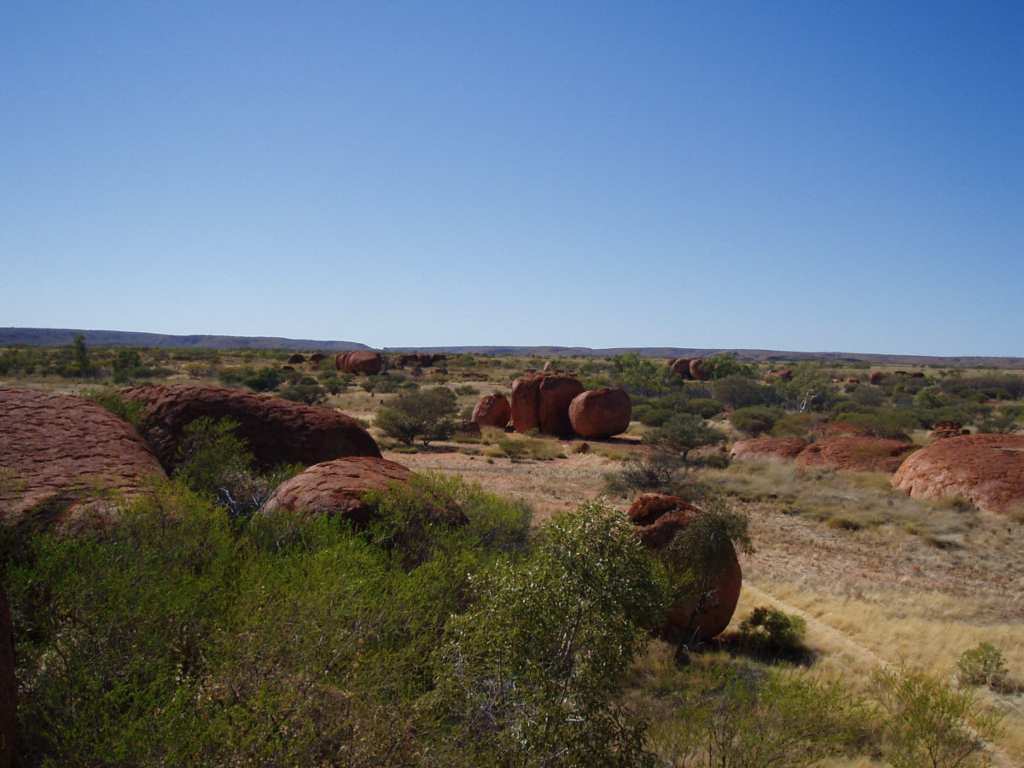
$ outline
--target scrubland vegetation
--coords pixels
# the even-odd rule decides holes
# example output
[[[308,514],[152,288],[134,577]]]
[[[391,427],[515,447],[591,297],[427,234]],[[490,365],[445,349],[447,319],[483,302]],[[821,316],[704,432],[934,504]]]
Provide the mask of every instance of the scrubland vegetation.
[[[460,436],[457,428],[482,393],[508,392],[513,378],[547,360],[463,354],[432,370],[387,370],[373,377],[338,374],[330,362],[283,371],[284,352],[93,349],[83,342],[68,349],[0,349],[0,384],[82,392],[117,409],[112,387],[188,381],[246,388],[346,411],[369,425],[389,457],[427,474],[377,497],[381,521],[359,530],[334,520],[258,514],[260,499],[300,466],[257,472],[226,424],[197,424],[171,480],[137,501],[119,525],[66,539],[3,530],[1,574],[14,606],[25,758],[39,765],[359,765],[958,766],[1024,764],[1024,575],[1019,564],[1024,521],[983,514],[960,499],[923,503],[891,490],[888,475],[757,461],[730,462],[713,444],[754,436],[817,438],[822,423],[853,423],[865,434],[927,442],[929,428],[948,420],[974,431],[1010,432],[1024,428],[1024,372],[918,368],[923,379],[893,372],[873,386],[863,364],[795,363],[791,380],[764,381],[767,368],[724,356],[708,360],[709,381],[683,381],[660,362],[631,355],[556,360],[589,388],[621,385],[633,397],[633,423],[625,436],[589,443],[491,430]],[[754,553],[741,558],[746,586],[733,625],[717,642],[682,653],[656,636],[667,597],[689,573],[640,549],[617,508],[649,489],[672,493],[744,518]],[[429,500],[459,507],[471,523],[454,529],[429,523]]]

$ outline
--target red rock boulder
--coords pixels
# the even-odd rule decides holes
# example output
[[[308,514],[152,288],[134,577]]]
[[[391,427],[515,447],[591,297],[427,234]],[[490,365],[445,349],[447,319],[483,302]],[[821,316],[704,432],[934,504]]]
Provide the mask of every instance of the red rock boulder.
[[[517,432],[524,433],[540,429],[539,411],[540,393],[540,384],[546,375],[533,373],[518,377],[513,382],[511,392],[511,416],[513,427]]]
[[[154,478],[167,478],[152,449],[131,425],[101,406],[83,397],[0,387],[0,467],[10,474],[0,494],[0,522],[12,525],[53,525],[69,531],[114,515],[120,502],[117,498],[104,499],[102,491],[111,491],[127,500],[140,493]]]
[[[700,357],[690,359],[689,367],[691,379],[698,381],[703,381],[708,379],[709,375],[704,366],[704,358]]]
[[[690,380],[693,378],[690,372],[690,368],[691,358],[679,358],[670,362],[670,366],[673,372],[681,377],[685,380]]]
[[[565,376],[549,375],[543,377],[539,386],[538,419],[541,431],[549,434],[567,436],[572,434],[573,429],[569,416],[569,407],[573,399],[584,391],[584,387],[577,379]]]
[[[706,585],[704,602],[700,605],[700,595],[695,593],[685,597],[670,608],[663,630],[665,637],[671,642],[691,645],[708,641],[726,629],[736,609],[742,584],[742,573],[734,548],[728,543],[726,563],[718,573],[697,575]],[[652,551],[658,552],[669,546],[678,531],[690,525],[703,511],[681,498],[659,494],[645,494],[632,503],[627,513],[637,529],[638,536],[642,544]]]
[[[807,447],[808,443],[804,440],[796,438],[755,438],[737,441],[733,446],[730,452],[730,459],[743,459],[750,458],[779,461],[792,460]]]
[[[587,391],[576,396],[569,404],[569,417],[572,429],[578,434],[589,439],[607,438],[625,432],[629,426],[632,410],[631,400],[626,392],[619,388],[602,388],[597,390]]]
[[[340,352],[335,359],[336,368],[340,373],[376,375],[383,369],[384,359],[380,352],[368,351]]]
[[[309,361],[313,363],[318,363],[326,358],[325,354],[319,353],[314,353],[309,357]]]
[[[508,424],[512,416],[512,410],[511,405],[505,395],[498,393],[493,393],[482,397],[473,410],[471,420],[481,427],[488,426],[504,429]]]
[[[765,377],[765,382],[770,383],[776,381],[792,381],[793,373],[792,369],[773,369],[768,371]],[[841,379],[835,379],[832,381],[841,381]]]
[[[870,384],[875,385],[880,384],[883,380],[887,378],[887,374],[883,372],[874,372],[870,374],[869,379]]]
[[[14,639],[10,608],[3,586],[0,583],[0,768],[9,768],[14,765],[18,729],[17,710],[18,690],[15,672]]]
[[[943,421],[936,424],[934,428],[929,434],[933,439],[943,439],[960,436],[964,434],[969,434],[968,430],[963,429],[962,423],[954,421]]]
[[[1024,508],[1024,435],[977,434],[952,437],[940,440],[922,448],[906,460],[893,477],[893,487],[920,499],[934,499],[959,496],[970,501],[980,509],[1004,515],[1014,509]]]
[[[186,426],[199,417],[230,418],[240,423],[235,435],[246,440],[260,465],[265,468],[287,463],[313,464],[350,456],[380,457],[379,448],[366,429],[347,415],[325,408],[302,404],[266,395],[225,388],[182,384],[169,386],[149,386],[125,390],[122,394],[124,398],[142,402],[146,408],[145,436],[166,468],[173,466],[177,446]]]
[[[909,454],[918,449],[917,445],[903,441],[869,437],[840,437],[827,439],[809,444],[796,458],[796,463],[801,466],[817,466],[860,471],[868,471],[895,472],[907,458]]]
[[[374,516],[374,508],[363,502],[362,497],[371,491],[384,491],[389,481],[407,482],[412,475],[411,471],[398,463],[381,458],[363,457],[349,457],[316,464],[281,484],[264,504],[262,511],[266,514],[279,510],[305,512],[311,515],[338,515],[358,524],[365,524]]]
[[[299,353],[296,353],[289,356],[286,361],[286,365],[296,365],[301,364],[305,362],[305,356]]]

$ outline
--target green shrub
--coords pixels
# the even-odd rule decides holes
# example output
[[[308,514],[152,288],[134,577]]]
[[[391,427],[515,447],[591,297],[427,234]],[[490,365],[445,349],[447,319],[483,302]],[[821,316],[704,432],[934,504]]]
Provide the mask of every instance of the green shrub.
[[[729,414],[728,419],[736,428],[750,435],[755,436],[770,432],[776,424],[785,414],[783,410],[761,406],[751,406],[736,410]]]
[[[741,639],[749,647],[788,651],[802,648],[806,630],[806,623],[802,617],[788,614],[779,609],[770,607],[756,607],[750,616],[742,621],[739,628]]]
[[[714,381],[712,387],[714,398],[728,408],[733,410],[753,406],[763,405],[768,388],[745,376],[729,375]]]
[[[375,419],[375,425],[387,435],[410,445],[418,438],[426,445],[431,441],[447,439],[454,431],[455,425],[451,418],[457,410],[457,402],[455,394],[444,386],[400,394],[379,411]]]
[[[708,425],[703,418],[690,414],[677,414],[660,427],[654,428],[644,435],[643,442],[664,453],[680,457],[685,462],[690,451],[725,439],[724,433]]]
[[[884,713],[890,742],[887,758],[894,768],[977,766],[989,765],[990,761],[984,753],[987,738],[995,736],[1000,730],[1002,713],[982,708],[973,690],[958,689],[921,671],[902,665],[897,668],[878,668],[873,677],[874,693]]]
[[[608,491],[618,494],[625,494],[631,492],[667,491],[671,485],[675,474],[680,467],[679,458],[655,452],[638,456],[632,456],[623,462],[622,468],[616,472],[605,474],[605,484]]]
[[[663,590],[652,561],[621,514],[589,502],[574,513],[559,516],[541,530],[530,557],[521,563],[501,562],[481,575],[474,587],[475,603],[465,614],[452,618],[445,627],[444,641],[437,654],[437,707],[441,718],[453,728],[443,746],[486,765],[641,765],[654,763],[644,747],[644,724],[614,704],[614,696],[627,668],[658,621]]]
[[[1008,678],[1008,670],[1005,657],[1000,650],[990,643],[982,643],[974,648],[964,652],[958,661],[957,666],[958,680],[964,684],[976,686],[985,686],[998,690],[1007,686]]]

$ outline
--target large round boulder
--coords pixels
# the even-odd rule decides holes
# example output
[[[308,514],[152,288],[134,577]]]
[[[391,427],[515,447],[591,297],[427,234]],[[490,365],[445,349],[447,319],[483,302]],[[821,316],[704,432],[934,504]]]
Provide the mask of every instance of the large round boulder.
[[[349,456],[381,457],[379,448],[366,429],[349,416],[329,409],[294,402],[271,396],[226,388],[182,384],[169,386],[147,386],[125,390],[122,394],[124,398],[142,402],[147,410],[144,434],[165,467],[173,466],[177,447],[186,426],[200,417],[219,419],[229,418],[238,422],[237,436],[246,440],[261,467],[268,468],[287,463],[313,464]]]
[[[822,440],[810,444],[796,456],[796,463],[801,466],[817,466],[860,471],[868,471],[895,472],[911,452],[918,449],[917,445],[903,441],[869,437],[842,437]]]
[[[779,461],[792,460],[807,447],[808,443],[804,440],[797,438],[755,438],[737,441],[733,446],[730,452],[730,459],[758,459]]]
[[[14,638],[9,604],[1,583],[0,585],[0,768],[9,768],[14,765],[16,744],[18,733],[17,709],[18,691],[15,673]]]
[[[691,380],[692,378],[690,371],[691,358],[678,358],[670,362],[671,370],[685,380]]]
[[[358,524],[365,524],[374,516],[374,509],[362,500],[369,491],[384,491],[390,481],[407,482],[413,473],[401,464],[381,458],[365,457],[348,457],[317,464],[294,476],[280,485],[266,501],[262,509],[265,514],[280,510],[303,512],[313,515],[338,515]]]
[[[473,410],[471,420],[481,427],[488,426],[504,429],[508,424],[512,415],[511,405],[505,395],[498,393],[493,393],[482,397]]]
[[[1024,507],[1024,435],[977,434],[951,437],[937,441],[921,449],[907,459],[892,478],[893,487],[920,499],[934,499],[959,496],[970,501],[980,509],[1001,514]]]
[[[694,574],[695,578],[705,585],[703,590],[696,586],[670,607],[663,629],[664,636],[671,642],[690,645],[708,641],[726,629],[736,609],[742,584],[742,573],[736,553],[731,543],[727,542],[724,563],[716,573]],[[627,513],[637,530],[640,542],[651,551],[658,552],[668,547],[679,531],[687,527],[704,512],[680,497],[658,494],[644,494],[634,501]]]
[[[568,415],[569,406],[573,399],[584,390],[582,384],[576,379],[566,376],[539,374],[529,374],[517,378],[512,385],[512,398],[511,405],[513,426],[516,431],[526,433],[535,430],[558,435],[568,435],[572,433],[572,426]]]
[[[709,374],[704,365],[704,358],[701,357],[691,358],[689,365],[690,374],[693,380],[700,381],[704,381],[709,378]]]
[[[587,391],[576,396],[569,404],[569,417],[572,428],[577,434],[590,439],[604,438],[623,433],[628,429],[632,412],[631,400],[626,392],[619,388],[602,388],[597,390]]]
[[[294,353],[288,357],[286,361],[286,365],[292,365],[292,366],[304,363],[306,359],[304,355],[300,353]]]
[[[59,528],[71,530],[97,516],[104,518],[114,515],[122,500],[129,500],[156,478],[167,478],[152,449],[131,425],[102,406],[83,397],[11,388],[0,388],[0,466],[5,474],[0,485],[0,521],[12,525],[55,525]]]
[[[567,436],[572,434],[573,429],[569,416],[569,407],[574,398],[583,392],[584,387],[577,379],[566,376],[549,375],[542,378],[539,388],[538,418],[541,431],[550,434]]]
[[[380,373],[384,364],[384,359],[380,352],[364,350],[338,353],[335,359],[336,369],[340,372],[350,374],[358,374],[375,375]]]

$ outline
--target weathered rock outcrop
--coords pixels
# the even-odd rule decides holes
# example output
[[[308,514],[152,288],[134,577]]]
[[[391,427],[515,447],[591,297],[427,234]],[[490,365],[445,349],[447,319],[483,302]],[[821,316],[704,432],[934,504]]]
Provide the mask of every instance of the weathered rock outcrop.
[[[166,477],[152,449],[130,424],[96,403],[83,397],[0,387],[0,465],[9,475],[0,488],[0,521],[9,524],[53,525],[70,531],[96,517],[104,518],[114,515],[119,502],[118,498],[102,499],[102,491],[112,491],[128,500],[154,479]]]
[[[693,380],[700,381],[708,380],[709,375],[704,365],[704,358],[698,357],[690,360],[689,366],[690,374]]]
[[[678,358],[669,362],[672,371],[681,377],[685,380],[691,380],[690,368],[691,358]]]
[[[383,491],[390,481],[407,482],[413,473],[398,463],[381,458],[361,457],[349,457],[316,464],[281,484],[264,504],[262,511],[266,514],[278,510],[303,511],[311,515],[338,515],[359,524],[366,524],[374,516],[374,509],[362,501],[362,497],[370,491]]]
[[[284,463],[314,464],[348,456],[380,457],[379,448],[366,430],[349,416],[324,408],[297,403],[271,396],[225,388],[182,384],[169,386],[149,386],[125,390],[122,394],[127,399],[142,401],[146,407],[146,424],[144,435],[165,467],[173,466],[177,446],[186,426],[199,417],[229,418],[240,422],[235,434],[247,441],[259,464],[266,469]]]
[[[578,380],[570,377],[540,374],[530,374],[518,378],[513,382],[511,407],[514,430],[525,433],[535,429],[557,435],[567,435],[573,433],[568,411],[571,400],[583,391],[583,386]]]
[[[306,359],[305,356],[300,353],[294,353],[287,358],[286,363],[288,365],[296,365],[304,363]]]
[[[969,500],[980,509],[1002,514],[1024,504],[1024,435],[977,434],[952,437],[940,440],[922,448],[906,460],[893,477],[893,487],[921,499],[934,499],[959,496]]]
[[[17,708],[17,682],[15,674],[14,637],[9,604],[2,584],[0,584],[0,768],[9,768],[14,765],[15,751],[18,733]]]
[[[473,410],[471,420],[481,427],[488,426],[504,429],[508,424],[512,416],[512,407],[505,395],[498,393],[493,393],[482,397]]]
[[[384,359],[381,353],[373,351],[354,351],[339,353],[335,359],[336,369],[341,373],[374,375],[379,374],[383,368]]]
[[[796,463],[801,466],[819,466],[860,471],[872,471],[895,472],[911,452],[919,448],[915,444],[896,440],[868,437],[841,437],[822,440],[808,445],[796,458]]]
[[[792,460],[807,447],[808,443],[804,440],[796,438],[754,438],[737,441],[733,446],[730,452],[730,458],[737,459],[751,458],[780,461],[787,460]]]
[[[769,383],[776,381],[792,381],[793,373],[792,369],[773,369],[768,371],[765,377],[765,381]],[[834,381],[842,381],[838,379],[834,379]]]
[[[706,587],[703,603],[699,594],[692,594],[670,608],[663,632],[670,642],[691,644],[708,641],[726,629],[736,609],[742,584],[742,573],[734,548],[729,543],[725,566],[716,574],[697,575],[706,579]],[[657,552],[668,546],[678,531],[690,525],[703,511],[681,498],[659,494],[645,494],[632,503],[627,513],[637,529],[640,542],[650,550]]]
[[[870,384],[874,385],[878,385],[889,376],[883,372],[874,372],[870,374],[869,379]]]
[[[569,417],[572,429],[578,434],[589,439],[607,438],[624,432],[628,429],[632,412],[631,400],[626,392],[619,388],[603,388],[584,392],[574,397],[569,406]]]

